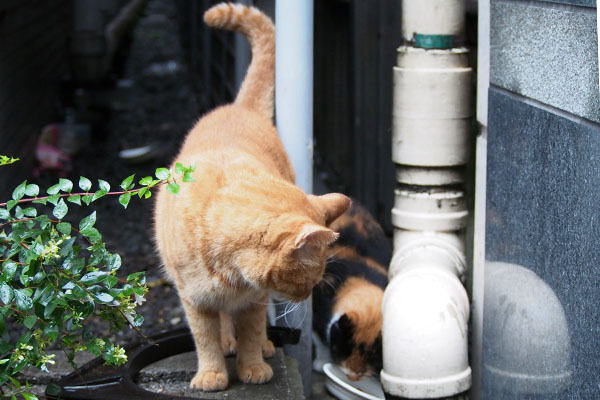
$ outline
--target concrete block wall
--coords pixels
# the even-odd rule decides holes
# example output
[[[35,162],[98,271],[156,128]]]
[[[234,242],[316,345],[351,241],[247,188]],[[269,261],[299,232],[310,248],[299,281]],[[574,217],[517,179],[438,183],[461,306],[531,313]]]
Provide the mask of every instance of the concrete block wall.
[[[61,79],[68,73],[68,40],[72,24],[72,2],[60,0],[3,0],[0,4],[0,154],[21,158],[21,162],[12,166],[0,168],[0,194],[10,190],[30,173],[34,165],[34,151],[36,140],[42,127],[49,122],[55,121],[57,117]]]
[[[482,317],[474,320],[475,332],[482,332],[479,344],[481,350],[480,381],[472,398],[516,399],[525,398],[537,399],[600,398],[598,379],[600,372],[600,307],[600,255],[598,244],[600,240],[600,95],[598,77],[598,48],[596,0],[521,1],[515,0],[493,0],[486,5],[480,5],[480,27],[489,26],[489,37],[480,36],[480,56],[489,52],[489,70],[480,59],[480,81],[489,71],[489,79],[479,83],[479,89],[489,86],[489,90],[478,93],[478,119],[482,125],[482,133],[478,140],[478,180],[488,186],[477,186],[478,207],[476,211],[476,243],[483,243],[486,259],[475,260],[474,275],[480,277],[479,288],[474,288],[476,308],[483,302]],[[493,296],[506,279],[512,279],[513,285],[522,289]],[[532,282],[518,281],[527,274]],[[477,215],[484,219],[478,226]],[[504,321],[500,327],[494,321]]]

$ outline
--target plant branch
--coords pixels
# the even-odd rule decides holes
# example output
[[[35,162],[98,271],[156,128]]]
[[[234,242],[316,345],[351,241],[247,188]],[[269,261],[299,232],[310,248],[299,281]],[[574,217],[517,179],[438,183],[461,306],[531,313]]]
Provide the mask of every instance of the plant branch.
[[[128,193],[134,194],[146,188],[150,189],[156,187],[170,183],[170,181],[164,181],[158,183],[154,185],[150,185],[135,189],[129,190],[117,191],[109,192],[105,193],[105,196],[114,195],[120,195]],[[96,193],[92,192],[81,192],[77,193],[64,193],[59,195],[60,198],[76,196],[92,196]],[[31,202],[39,200],[45,200],[50,198],[52,196],[43,196],[39,197],[36,197],[21,199],[17,201],[18,204]],[[0,207],[6,206],[9,202],[0,203]]]

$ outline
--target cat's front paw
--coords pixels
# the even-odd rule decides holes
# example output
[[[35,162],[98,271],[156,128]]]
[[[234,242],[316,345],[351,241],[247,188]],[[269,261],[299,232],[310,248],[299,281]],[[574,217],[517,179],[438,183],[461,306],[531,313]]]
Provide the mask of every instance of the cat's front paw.
[[[271,358],[275,353],[275,347],[273,343],[268,339],[266,339],[262,344],[262,353],[264,358]]]
[[[258,384],[266,383],[271,379],[273,375],[273,371],[270,365],[264,362],[245,365],[238,365],[237,371],[239,379],[245,383]]]
[[[227,372],[211,371],[198,371],[190,383],[190,388],[195,389],[199,389],[203,391],[217,391],[226,389],[228,385],[228,377]]]
[[[237,351],[237,341],[235,338],[231,337],[222,337],[221,340],[220,345],[224,356],[235,355]]]

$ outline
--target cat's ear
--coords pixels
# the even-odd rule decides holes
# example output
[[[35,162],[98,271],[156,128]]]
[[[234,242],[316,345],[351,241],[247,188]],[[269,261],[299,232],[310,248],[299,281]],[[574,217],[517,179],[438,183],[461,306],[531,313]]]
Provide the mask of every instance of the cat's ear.
[[[342,194],[338,193],[330,193],[325,195],[317,196],[309,196],[313,202],[317,203],[324,212],[325,214],[325,224],[328,226],[336,219],[340,216],[350,207],[351,203],[350,198]]]
[[[322,249],[335,241],[339,236],[339,234],[327,228],[318,225],[308,224],[305,225],[297,236],[294,244],[296,250],[301,250]]]

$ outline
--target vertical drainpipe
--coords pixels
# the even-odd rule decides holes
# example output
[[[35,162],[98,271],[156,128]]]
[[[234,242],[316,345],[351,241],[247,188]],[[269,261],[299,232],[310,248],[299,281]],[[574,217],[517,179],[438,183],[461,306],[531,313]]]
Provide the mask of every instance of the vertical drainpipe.
[[[280,136],[289,155],[296,175],[296,184],[307,193],[312,193],[313,137],[313,20],[314,6],[312,0],[277,0],[275,8],[276,36],[276,122]],[[298,360],[306,397],[310,399],[312,354],[311,340],[312,322],[312,297],[303,302],[302,307],[286,316],[286,322],[280,319],[278,323],[302,328],[302,332],[299,344],[285,349],[287,353]]]
[[[380,381],[387,396],[418,399],[459,396],[471,387],[471,370],[469,365],[467,324],[470,312],[469,299],[463,284],[466,267],[464,235],[468,214],[464,190],[464,165],[468,162],[471,124],[471,70],[468,66],[468,49],[455,47],[463,37],[465,5],[464,0],[403,0],[403,35],[408,44],[398,49],[397,65],[394,69],[394,97],[392,157],[396,165],[397,188],[392,216],[394,228],[394,255],[389,268],[389,282],[383,299],[383,368]]]

